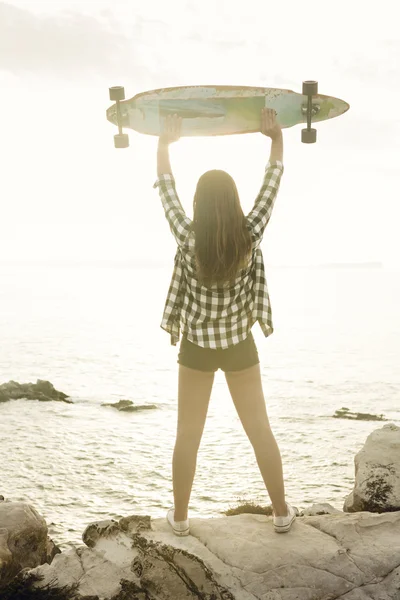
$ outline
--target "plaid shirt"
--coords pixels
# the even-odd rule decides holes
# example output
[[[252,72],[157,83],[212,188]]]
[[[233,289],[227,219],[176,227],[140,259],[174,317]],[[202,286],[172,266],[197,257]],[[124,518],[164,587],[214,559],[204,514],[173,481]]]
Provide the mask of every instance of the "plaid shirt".
[[[259,247],[265,228],[269,221],[277,194],[284,168],[282,162],[275,161],[266,165],[263,184],[252,209],[245,219],[252,238],[252,251],[247,265],[239,271],[234,283],[230,288],[215,284],[209,287],[202,286],[196,278],[195,243],[192,221],[185,214],[176,191],[174,178],[172,174],[161,175],[154,184],[153,188],[158,188],[165,214],[178,246],[174,261],[174,268],[160,326],[171,335],[171,344],[176,345],[179,340],[181,327],[188,340],[197,345],[206,348],[227,348],[246,339],[254,323],[258,320],[265,337],[269,336],[273,331],[271,308],[265,275],[262,251]]]

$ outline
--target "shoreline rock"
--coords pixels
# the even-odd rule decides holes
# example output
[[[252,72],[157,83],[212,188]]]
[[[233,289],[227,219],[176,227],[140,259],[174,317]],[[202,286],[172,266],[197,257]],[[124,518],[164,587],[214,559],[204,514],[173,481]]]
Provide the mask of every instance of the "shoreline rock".
[[[12,400],[23,399],[43,401],[59,401],[71,404],[73,404],[72,400],[68,400],[69,396],[62,392],[55,389],[53,385],[48,381],[38,379],[36,384],[30,383],[21,384],[13,381],[0,385],[0,402],[4,402]]]
[[[335,508],[329,503],[317,503],[304,510],[300,514],[300,516],[315,516],[329,514],[342,514],[342,512]]]
[[[24,502],[11,502],[4,500],[0,500],[0,588],[11,581],[22,569],[35,567],[46,563],[50,564],[56,555],[62,552],[49,537],[47,525],[43,517],[30,505]]]
[[[140,410],[151,409],[155,409],[158,407],[154,404],[144,405],[134,405],[133,401],[127,400],[121,400],[116,403],[104,403],[100,405],[115,408],[121,412],[134,412]]]
[[[369,413],[351,412],[347,407],[343,407],[340,409],[336,410],[334,415],[331,416],[334,418],[338,418],[354,420],[380,421],[386,421],[388,420],[381,415],[374,415]]]
[[[390,423],[372,432],[368,437],[363,447],[356,455],[354,459],[355,469],[355,482],[354,489],[345,499],[343,510],[349,512],[367,511],[372,512],[393,512],[400,511],[400,427]]]

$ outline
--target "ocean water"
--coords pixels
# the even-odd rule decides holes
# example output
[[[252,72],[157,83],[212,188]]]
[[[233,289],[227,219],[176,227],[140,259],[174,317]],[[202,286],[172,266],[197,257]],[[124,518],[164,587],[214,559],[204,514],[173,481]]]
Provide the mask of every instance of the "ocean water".
[[[138,514],[163,517],[173,502],[171,464],[176,431],[178,347],[171,347],[168,335],[159,326],[172,268],[116,265],[0,266],[0,384],[12,379],[21,383],[45,378],[71,397],[73,404],[19,400],[0,404],[0,493],[10,500],[30,502],[46,519],[52,539],[63,549],[80,543],[83,530],[92,521]],[[382,427],[383,423],[333,419],[334,410],[344,406],[356,411],[383,414],[391,421],[400,424],[400,273],[384,269],[354,268],[288,268],[266,267],[276,332],[265,340],[257,323],[253,329],[260,356],[264,392],[270,421],[282,453],[287,499],[301,509],[323,500],[340,509],[354,482],[354,456],[374,429]],[[221,370],[216,375],[189,508],[189,517],[216,517],[241,499],[270,504],[253,452],[232,402]],[[124,414],[100,404],[127,398],[138,404],[156,404],[157,409]]]

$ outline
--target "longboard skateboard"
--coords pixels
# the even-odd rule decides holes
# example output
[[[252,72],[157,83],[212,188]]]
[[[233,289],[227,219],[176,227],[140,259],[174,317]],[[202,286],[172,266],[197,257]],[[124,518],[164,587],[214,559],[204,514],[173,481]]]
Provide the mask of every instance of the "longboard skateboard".
[[[303,81],[302,95],[291,90],[277,88],[234,86],[195,86],[164,88],[141,93],[126,101],[124,88],[119,86],[110,88],[110,99],[115,102],[106,112],[107,119],[119,127],[119,133],[114,137],[115,147],[120,148],[129,146],[129,136],[123,133],[122,127],[130,128],[140,133],[156,136],[161,135],[164,118],[168,115],[177,114],[182,117],[181,136],[216,136],[259,132],[261,125],[261,108],[266,107],[276,110],[277,120],[283,129],[302,123],[307,123],[307,128],[302,130],[302,142],[313,144],[316,140],[316,130],[310,127],[312,123],[336,117],[346,112],[350,107],[348,103],[335,97],[318,94],[318,83],[314,81]]]

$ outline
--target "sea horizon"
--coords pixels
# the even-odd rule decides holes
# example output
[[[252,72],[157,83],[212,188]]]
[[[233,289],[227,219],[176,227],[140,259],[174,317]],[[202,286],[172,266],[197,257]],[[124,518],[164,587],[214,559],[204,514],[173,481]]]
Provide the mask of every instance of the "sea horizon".
[[[144,267],[172,267],[174,263],[170,260],[166,261],[150,260],[125,259],[73,259],[69,258],[67,259],[20,259],[0,260],[0,266],[41,266],[52,267],[65,266],[69,267],[76,266],[84,266],[117,267],[121,266]],[[329,268],[350,268],[393,269],[400,268],[400,265],[390,265],[378,260],[368,261],[331,262],[317,263],[287,263],[272,263],[265,259],[265,267],[278,268],[318,268],[322,269]]]

